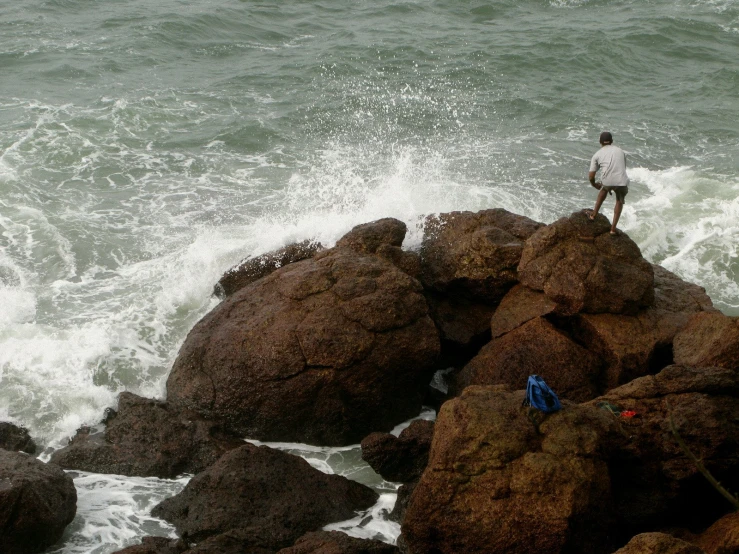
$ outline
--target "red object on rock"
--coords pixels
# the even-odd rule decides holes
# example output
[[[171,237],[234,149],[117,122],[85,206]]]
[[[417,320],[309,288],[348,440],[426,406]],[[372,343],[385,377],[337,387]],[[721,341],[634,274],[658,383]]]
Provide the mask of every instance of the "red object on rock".
[[[625,410],[627,411],[622,411],[620,415],[625,418],[631,418],[637,415],[635,411],[631,410]]]

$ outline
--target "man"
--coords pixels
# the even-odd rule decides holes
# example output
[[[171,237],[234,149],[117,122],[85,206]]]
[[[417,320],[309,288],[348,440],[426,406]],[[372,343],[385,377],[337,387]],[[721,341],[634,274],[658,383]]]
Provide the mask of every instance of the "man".
[[[600,191],[597,198],[593,211],[589,213],[590,220],[594,220],[597,215],[602,204],[608,194],[616,193],[616,201],[610,234],[617,235],[617,224],[620,217],[628,190],[629,179],[626,172],[626,157],[622,149],[612,144],[613,138],[611,132],[603,131],[600,136],[601,149],[592,157],[588,177],[592,186]],[[600,170],[601,182],[596,182],[595,177],[598,170]]]

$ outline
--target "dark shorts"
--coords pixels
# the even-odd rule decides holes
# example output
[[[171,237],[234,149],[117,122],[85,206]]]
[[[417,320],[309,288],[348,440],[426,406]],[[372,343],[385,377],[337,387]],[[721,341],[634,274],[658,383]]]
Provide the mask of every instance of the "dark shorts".
[[[603,186],[603,189],[607,191],[608,193],[613,192],[616,194],[616,200],[625,203],[625,197],[628,192],[628,186],[615,186],[611,187],[607,186]]]

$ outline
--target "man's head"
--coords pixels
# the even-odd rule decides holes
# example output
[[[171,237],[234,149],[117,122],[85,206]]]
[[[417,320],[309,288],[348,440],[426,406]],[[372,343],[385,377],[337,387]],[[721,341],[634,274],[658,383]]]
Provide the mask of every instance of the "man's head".
[[[612,144],[613,140],[612,134],[607,131],[605,131],[600,134],[600,144],[603,145],[607,145]]]

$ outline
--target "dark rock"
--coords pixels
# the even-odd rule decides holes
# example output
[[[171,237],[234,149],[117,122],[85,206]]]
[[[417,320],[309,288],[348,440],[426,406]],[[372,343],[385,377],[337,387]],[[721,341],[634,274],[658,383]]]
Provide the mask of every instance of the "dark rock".
[[[289,546],[306,532],[317,530],[329,523],[353,517],[356,510],[369,508],[377,500],[377,494],[369,488],[336,475],[326,475],[313,468],[303,459],[274,449],[247,444],[242,447],[228,452],[212,466],[192,479],[181,493],[164,501],[154,508],[152,515],[163,518],[173,523],[184,540],[197,543],[227,532],[237,532],[234,540],[251,540],[254,547],[277,549]]]
[[[55,465],[44,463],[23,453],[0,450],[0,551],[4,554],[30,554],[42,551],[59,540],[65,528],[75,518],[77,497],[72,478]]]
[[[288,264],[309,258],[322,249],[321,243],[310,240],[306,240],[299,243],[291,244],[282,248],[251,258],[247,258],[232,268],[225,272],[214,288],[214,294],[220,298],[226,298],[247,285],[259,279]]]
[[[695,540],[695,544],[702,549],[708,554],[735,554],[739,553],[739,512],[733,512],[720,519],[712,525]]]
[[[409,501],[413,491],[417,485],[417,482],[405,483],[398,488],[396,502],[392,510],[388,516],[388,519],[400,523],[404,520]]]
[[[34,454],[36,450],[36,445],[25,428],[20,427],[8,422],[0,422],[0,449],[15,451],[21,451],[30,454]]]
[[[437,419],[428,466],[412,494],[402,527],[402,541],[410,552],[437,552],[505,554],[556,553],[606,553],[612,551],[609,544],[611,487],[607,461],[620,439],[618,424],[610,415],[592,408],[565,403],[563,410],[547,416],[536,427],[527,416],[527,409],[522,407],[524,391],[511,392],[502,387],[468,387],[461,396],[444,403]]]
[[[615,416],[629,439],[611,461],[611,477],[613,484],[613,507],[623,527],[636,530],[653,529],[663,526],[680,526],[692,529],[710,524],[727,511],[730,505],[706,479],[679,444],[672,430],[673,426],[692,453],[699,458],[710,473],[729,490],[739,490],[739,374],[733,370],[721,368],[693,368],[674,365],[666,368],[656,375],[642,377],[611,391],[587,404],[595,407],[607,402],[618,410],[636,412],[632,419]]]
[[[243,445],[243,439],[225,431],[220,423],[205,419],[194,413],[174,407],[170,403],[143,398],[124,391],[119,397],[118,411],[111,413],[107,420],[104,432],[92,433],[89,428],[82,428],[66,447],[53,453],[51,460],[64,468],[100,473],[171,478],[184,473],[198,473],[216,461],[224,452]]]
[[[181,554],[187,551],[187,546],[184,541],[162,537],[144,537],[141,544],[131,546],[115,552],[114,554]]]
[[[429,291],[432,312],[443,339],[464,345],[488,330],[488,323],[494,307],[511,287],[517,282],[517,268],[523,249],[523,243],[542,225],[528,218],[516,215],[501,209],[492,209],[478,212],[453,212],[427,217],[425,224],[425,234],[421,249],[421,281]],[[465,321],[471,312],[473,321]]]
[[[385,245],[395,247],[400,247],[405,237],[407,230],[405,223],[393,218],[387,218],[356,226],[352,230],[337,241],[336,246],[340,248],[344,247],[352,249],[360,253],[369,254],[373,254],[377,252],[380,247]]]
[[[364,438],[361,443],[362,457],[372,468],[386,480],[400,482],[408,482],[417,480],[427,465],[428,459],[428,453],[433,435],[434,422],[424,420],[415,420],[396,437],[388,433],[373,433]]]
[[[462,366],[474,356],[481,346],[490,340],[490,319],[495,309],[494,305],[472,299],[463,294],[450,294],[427,291],[426,295],[430,315],[440,331],[442,339],[442,351],[449,360],[445,363],[449,365]]]
[[[354,538],[337,531],[320,531],[308,533],[302,537],[291,547],[280,550],[277,554],[395,554],[399,551],[395,546],[379,541]]]
[[[674,354],[676,363],[695,366],[713,366],[729,368],[739,370],[739,318],[726,316],[717,311],[712,313],[700,313],[692,317],[688,323],[676,336],[674,342]]]
[[[613,554],[706,554],[702,549],[690,543],[674,537],[668,534],[656,532],[638,534],[625,546]]]
[[[167,382],[168,401],[200,410],[224,420],[239,434],[262,440],[295,441],[327,445],[354,444],[372,431],[384,431],[418,413],[439,352],[439,336],[429,316],[419,282],[378,256],[360,254],[348,248],[336,248],[318,253],[314,258],[291,264],[245,287],[219,305],[193,328],[181,349]]]
[[[642,256],[638,247],[629,237],[622,233],[617,236],[609,235],[610,224],[604,216],[598,215],[595,221],[590,221],[584,212],[577,212],[540,229],[526,241],[518,268],[518,276],[521,283],[529,288],[542,291],[557,304],[557,312],[566,315],[581,313],[620,313],[634,314],[641,308],[649,306],[654,302],[653,268]]]
[[[600,392],[598,385],[601,378],[602,364],[600,359],[578,344],[544,318],[539,317],[490,342],[480,352],[456,377],[455,390],[459,392],[468,385],[490,385],[505,384],[518,389],[525,388],[529,375],[536,374],[541,376],[560,398],[581,401],[592,399]]]
[[[571,323],[574,337],[605,362],[604,390],[610,389],[647,374],[654,373],[673,363],[673,340],[678,332],[685,327],[692,315],[701,311],[715,312],[710,299],[703,288],[683,281],[677,276],[654,264],[655,303],[651,307],[641,310],[634,316],[610,314],[580,314]]]
[[[490,323],[491,335],[493,339],[503,335],[517,328],[533,319],[551,314],[556,310],[556,304],[541,292],[532,290],[521,285],[515,285],[501,301],[492,316]]]

